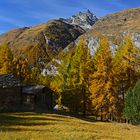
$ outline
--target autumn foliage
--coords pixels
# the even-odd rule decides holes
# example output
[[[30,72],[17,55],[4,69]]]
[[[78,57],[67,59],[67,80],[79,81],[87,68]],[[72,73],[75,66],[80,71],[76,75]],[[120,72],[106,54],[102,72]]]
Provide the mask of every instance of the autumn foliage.
[[[42,84],[51,88],[55,91],[57,96],[56,103],[65,105],[65,106],[69,107],[70,111],[76,113],[82,113],[83,115],[90,114],[100,118],[102,120],[117,120],[124,117],[124,111],[125,99],[127,96],[129,89],[134,87],[135,83],[139,80],[140,73],[140,69],[139,65],[140,58],[139,54],[140,50],[134,46],[130,36],[126,36],[121,42],[118,46],[116,50],[112,50],[110,43],[106,37],[102,37],[99,42],[98,50],[94,53],[94,56],[91,56],[89,47],[86,41],[82,40],[75,46],[75,50],[67,55],[61,62],[57,70],[57,74],[53,76],[47,76],[45,77],[40,74],[41,72],[39,65],[33,66],[29,64],[27,59],[22,58],[18,58],[13,55],[10,49],[7,45],[2,45],[0,48],[0,74],[14,73],[21,80],[26,83]]]

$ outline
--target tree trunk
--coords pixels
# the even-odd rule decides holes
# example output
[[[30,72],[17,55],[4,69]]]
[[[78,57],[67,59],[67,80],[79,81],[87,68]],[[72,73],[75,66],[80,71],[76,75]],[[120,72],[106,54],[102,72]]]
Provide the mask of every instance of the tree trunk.
[[[86,88],[82,87],[83,99],[83,115],[85,118],[86,114],[86,94],[85,89]]]

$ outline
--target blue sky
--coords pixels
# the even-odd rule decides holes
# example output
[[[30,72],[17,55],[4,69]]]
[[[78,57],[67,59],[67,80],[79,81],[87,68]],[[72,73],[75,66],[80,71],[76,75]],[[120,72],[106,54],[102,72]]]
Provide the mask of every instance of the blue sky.
[[[99,17],[122,10],[127,8],[138,7],[140,6],[140,0],[0,0],[0,34],[12,29],[27,26],[33,26],[37,24],[45,22],[50,19],[53,19],[61,17],[66,18],[80,11],[85,11],[89,9],[95,14]]]

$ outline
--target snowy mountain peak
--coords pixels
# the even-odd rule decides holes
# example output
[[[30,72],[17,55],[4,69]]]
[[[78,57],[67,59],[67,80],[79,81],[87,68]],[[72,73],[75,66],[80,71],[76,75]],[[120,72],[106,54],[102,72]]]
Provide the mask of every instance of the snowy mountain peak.
[[[95,15],[89,10],[85,11],[87,12],[79,12],[78,14],[74,15],[71,17],[67,19],[61,19],[63,18],[59,19],[70,24],[77,25],[78,25],[84,29],[86,30],[91,28],[95,23],[98,19],[96,16],[97,15]]]

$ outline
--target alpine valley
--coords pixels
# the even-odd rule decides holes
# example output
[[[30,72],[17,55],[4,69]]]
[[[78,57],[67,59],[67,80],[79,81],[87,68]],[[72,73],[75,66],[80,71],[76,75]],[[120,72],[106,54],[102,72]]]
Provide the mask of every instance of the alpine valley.
[[[97,16],[89,10],[82,11],[70,17],[52,19],[44,23],[34,26],[15,29],[0,35],[0,140],[19,139],[26,139],[73,140],[111,139],[126,140],[140,140],[140,7],[136,8],[131,8],[101,17]],[[37,5],[30,5],[31,9],[44,7],[48,14],[46,17],[58,17],[57,9],[63,12],[68,7],[64,4],[71,3],[64,0],[60,1],[55,0],[47,1],[42,0],[43,4],[39,0]],[[125,3],[129,4],[130,0],[125,0],[125,2],[111,1],[103,0],[102,3],[95,0],[100,8],[99,14],[105,14],[107,7],[103,5],[105,2],[113,6],[106,11],[115,11]],[[83,0],[80,5],[76,1],[68,6],[72,10],[67,9],[67,13],[63,13],[63,16],[67,16],[69,12],[73,12],[73,8],[78,8],[83,9]],[[35,12],[30,10],[32,19],[27,23],[32,24],[37,17],[41,22],[45,14],[33,15]],[[1,32],[5,29],[10,28],[9,24],[2,23],[5,27],[1,27]],[[1,17],[5,21],[10,22],[9,18]],[[27,0],[20,2],[27,6]],[[58,5],[64,7],[64,9],[57,8]],[[11,2],[4,8],[10,7]],[[20,3],[16,0],[12,4]],[[88,0],[88,4],[93,2]],[[0,4],[1,8],[5,7]],[[13,27],[17,27],[15,23]],[[27,11],[25,7],[24,12]]]

